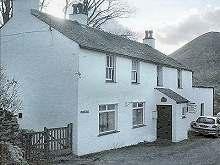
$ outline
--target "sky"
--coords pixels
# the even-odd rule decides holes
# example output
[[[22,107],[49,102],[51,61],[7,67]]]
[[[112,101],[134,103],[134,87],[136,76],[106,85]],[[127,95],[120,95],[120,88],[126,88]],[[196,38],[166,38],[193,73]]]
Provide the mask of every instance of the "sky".
[[[157,49],[166,54],[170,54],[188,42],[201,35],[207,32],[212,31],[220,31],[220,0],[123,0],[135,11],[129,18],[125,18],[117,20],[119,24],[137,33],[139,43],[142,42],[142,38],[144,38],[144,30],[154,30],[154,37],[156,40],[156,49]],[[48,11],[53,14],[58,16],[62,16],[62,0],[52,0],[52,1],[48,8]]]

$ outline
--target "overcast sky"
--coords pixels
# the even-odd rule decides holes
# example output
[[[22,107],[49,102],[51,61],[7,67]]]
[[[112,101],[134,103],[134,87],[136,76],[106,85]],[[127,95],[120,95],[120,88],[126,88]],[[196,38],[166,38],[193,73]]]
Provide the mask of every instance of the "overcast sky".
[[[154,31],[154,35],[156,39],[156,48],[164,53],[169,54],[179,48],[186,43],[198,36],[209,31],[220,31],[220,0],[123,0],[128,3],[130,7],[135,9],[135,13],[129,18],[119,20],[119,23],[138,33],[139,41],[141,41],[144,36],[144,31],[149,29]],[[57,2],[53,6],[50,10],[57,11],[61,9],[59,4],[61,0],[52,0]]]

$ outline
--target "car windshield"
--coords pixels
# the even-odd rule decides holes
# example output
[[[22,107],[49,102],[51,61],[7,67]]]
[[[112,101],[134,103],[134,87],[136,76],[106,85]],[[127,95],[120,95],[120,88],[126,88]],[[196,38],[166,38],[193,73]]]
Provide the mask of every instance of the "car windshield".
[[[197,119],[198,124],[199,123],[210,124],[215,124],[215,120],[213,118],[201,117]]]

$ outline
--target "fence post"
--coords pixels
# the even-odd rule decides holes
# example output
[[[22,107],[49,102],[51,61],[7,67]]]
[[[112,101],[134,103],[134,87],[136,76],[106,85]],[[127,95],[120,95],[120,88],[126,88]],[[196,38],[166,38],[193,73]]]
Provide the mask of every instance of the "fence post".
[[[49,159],[49,132],[47,128],[45,126],[44,128],[44,150],[45,158],[48,159]]]

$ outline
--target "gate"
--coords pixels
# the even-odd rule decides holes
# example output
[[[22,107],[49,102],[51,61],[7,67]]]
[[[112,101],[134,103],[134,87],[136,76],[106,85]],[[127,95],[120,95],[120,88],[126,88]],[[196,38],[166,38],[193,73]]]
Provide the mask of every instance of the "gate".
[[[59,157],[63,156],[67,156],[71,154],[72,154],[72,122],[70,125],[69,123],[66,127],[54,128],[47,129],[45,126],[44,131],[40,132],[26,133],[22,135],[22,147],[25,151],[24,155],[26,160],[31,161],[48,160]]]

